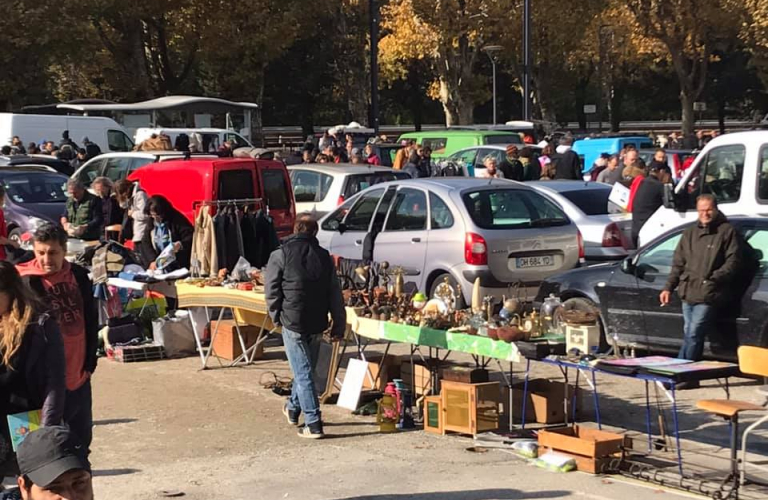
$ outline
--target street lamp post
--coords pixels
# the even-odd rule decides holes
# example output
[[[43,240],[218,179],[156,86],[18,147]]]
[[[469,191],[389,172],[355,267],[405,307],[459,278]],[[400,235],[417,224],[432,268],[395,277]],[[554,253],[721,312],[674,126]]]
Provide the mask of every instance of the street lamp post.
[[[482,49],[488,56],[492,64],[493,108],[493,125],[496,125],[498,123],[497,118],[497,104],[496,81],[496,67],[497,57],[499,53],[503,50],[503,46],[493,45],[489,45],[491,46],[486,46]]]
[[[532,116],[531,87],[531,31],[531,18],[532,14],[531,7],[531,0],[524,0],[523,25],[523,65],[524,69],[523,88],[523,120],[531,120]]]

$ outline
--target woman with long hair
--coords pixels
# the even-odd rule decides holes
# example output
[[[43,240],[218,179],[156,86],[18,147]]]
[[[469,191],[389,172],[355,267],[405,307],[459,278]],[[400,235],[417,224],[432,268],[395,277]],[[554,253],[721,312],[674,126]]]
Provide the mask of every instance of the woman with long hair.
[[[6,421],[9,415],[42,409],[41,424],[45,426],[60,424],[63,418],[65,390],[65,364],[63,343],[57,323],[49,315],[42,312],[42,308],[33,297],[31,290],[26,286],[15,267],[7,262],[0,262],[0,477],[14,471],[16,466],[11,446],[10,433]]]

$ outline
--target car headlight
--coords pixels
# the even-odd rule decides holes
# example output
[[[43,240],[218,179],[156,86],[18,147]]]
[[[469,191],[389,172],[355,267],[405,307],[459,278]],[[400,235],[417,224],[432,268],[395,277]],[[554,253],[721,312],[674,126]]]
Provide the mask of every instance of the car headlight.
[[[50,222],[46,220],[41,218],[33,216],[29,218],[29,226],[32,232],[33,231],[34,231],[44,224],[48,223]]]

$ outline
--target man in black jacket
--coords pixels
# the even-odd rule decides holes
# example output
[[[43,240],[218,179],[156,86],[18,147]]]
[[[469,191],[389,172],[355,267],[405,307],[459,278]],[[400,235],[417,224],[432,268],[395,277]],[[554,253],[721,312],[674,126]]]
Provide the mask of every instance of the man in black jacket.
[[[282,247],[272,253],[267,266],[265,293],[270,316],[274,324],[281,325],[286,354],[294,377],[291,397],[282,411],[291,425],[299,425],[299,416],[303,411],[305,425],[299,433],[300,437],[315,439],[324,437],[322,420],[313,375],[317,361],[322,334],[328,327],[328,315],[330,311],[332,321],[331,336],[333,340],[343,338],[346,326],[346,314],[333,260],[329,253],[320,246],[315,236],[319,225],[307,213],[297,218],[294,229],[294,234],[283,241]]]
[[[551,160],[555,163],[556,169],[555,180],[583,180],[581,162],[579,156],[572,150],[573,138],[569,136],[565,136],[561,140],[556,152]]]
[[[697,199],[698,222],[684,231],[674,254],[672,269],[667,282],[659,297],[662,306],[669,304],[672,291],[677,290],[682,302],[684,322],[684,341],[678,357],[683,359],[698,360],[702,359],[705,337],[715,318],[715,307],[726,299],[734,284],[734,277],[738,275],[742,262],[741,244],[737,233],[723,214],[719,212],[715,198],[706,193]]]
[[[58,321],[64,346],[65,360],[65,380],[67,389],[64,410],[64,421],[79,438],[87,450],[91,446],[93,428],[91,378],[97,366],[98,328],[98,319],[96,306],[93,296],[93,285],[84,268],[66,261],[67,234],[62,227],[52,224],[44,224],[34,233],[34,260],[21,264],[17,268],[41,301]]]
[[[632,235],[633,245],[637,248],[639,233],[643,226],[663,203],[664,193],[664,185],[670,183],[672,179],[671,169],[668,166],[664,165],[651,170],[649,176],[641,181],[635,195],[632,207]]]

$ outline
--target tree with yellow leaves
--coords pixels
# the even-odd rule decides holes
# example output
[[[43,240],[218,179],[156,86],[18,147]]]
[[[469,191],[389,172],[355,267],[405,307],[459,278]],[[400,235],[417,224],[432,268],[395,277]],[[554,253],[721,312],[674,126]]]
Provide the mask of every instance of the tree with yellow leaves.
[[[707,83],[708,69],[713,50],[720,39],[735,38],[746,15],[744,0],[625,0],[641,33],[651,41],[661,42],[667,52],[679,82],[682,111],[682,127],[684,135],[689,136],[694,134],[694,103],[701,95]]]
[[[380,42],[380,59],[382,75],[386,81],[406,77],[409,60],[428,60],[431,64],[436,78],[430,89],[430,96],[440,100],[444,110],[447,126],[473,123],[473,108],[488,93],[479,90],[474,78],[473,67],[480,54],[482,47],[492,38],[491,34],[507,16],[512,2],[507,0],[392,0],[382,10],[382,28],[385,33]]]

